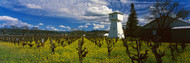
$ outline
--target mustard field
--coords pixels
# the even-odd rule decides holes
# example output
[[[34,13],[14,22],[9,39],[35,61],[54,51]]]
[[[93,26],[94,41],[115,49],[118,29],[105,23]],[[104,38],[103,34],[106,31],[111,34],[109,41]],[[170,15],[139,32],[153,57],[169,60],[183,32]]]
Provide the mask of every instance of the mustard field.
[[[44,46],[42,47],[37,48],[35,44],[32,48],[31,46],[31,48],[27,45],[23,47],[21,44],[19,45],[7,42],[0,42],[0,63],[79,63],[79,57],[76,49],[78,46],[78,40],[77,40],[69,45],[67,43],[63,43],[66,45],[64,46],[63,46],[53,41],[54,42],[56,46],[55,50],[55,54],[52,53],[51,49],[50,45],[51,46],[49,39],[44,43]],[[110,58],[108,56],[107,45],[104,39],[103,44],[101,47],[99,47],[92,42],[85,38],[84,41],[84,47],[86,47],[88,52],[88,53],[85,58],[84,56],[83,63],[132,63],[130,58],[129,57],[126,53],[126,49],[123,45],[123,44],[122,40],[119,40],[113,47]],[[176,61],[173,61],[171,55],[170,50],[168,47],[169,44],[168,43],[164,43],[163,45],[158,48],[162,51],[166,51],[166,54],[163,58],[162,56],[163,63],[190,63],[190,45],[187,46],[184,52],[180,53],[181,54],[176,54]],[[150,49],[143,43],[143,44],[142,48],[145,49],[141,51],[148,50],[148,58],[145,63],[156,63],[156,59],[155,59],[154,55]],[[135,51],[131,46],[130,48],[130,52],[135,53],[136,53],[136,49]]]

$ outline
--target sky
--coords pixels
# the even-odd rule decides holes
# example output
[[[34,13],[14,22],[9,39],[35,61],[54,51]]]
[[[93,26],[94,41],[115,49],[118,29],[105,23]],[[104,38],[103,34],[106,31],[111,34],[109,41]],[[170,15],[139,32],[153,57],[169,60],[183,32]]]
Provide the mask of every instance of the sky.
[[[111,23],[108,18],[108,14],[113,12],[115,11],[119,11],[124,14],[124,19],[121,24],[126,24],[128,16],[130,13],[130,6],[133,2],[137,13],[137,16],[139,21],[139,25],[144,25],[149,22],[145,19],[145,17],[150,15],[148,11],[152,5],[157,1],[153,0],[0,0],[0,28],[4,27],[5,26],[10,26],[14,25],[18,27],[27,26],[31,28],[34,27],[38,27],[39,29],[46,30],[61,31],[80,30],[84,30],[88,31],[93,30],[109,30],[110,24]],[[175,2],[179,2],[181,7],[187,10],[190,10],[190,0],[172,0]],[[190,20],[186,20],[189,21],[190,21]]]

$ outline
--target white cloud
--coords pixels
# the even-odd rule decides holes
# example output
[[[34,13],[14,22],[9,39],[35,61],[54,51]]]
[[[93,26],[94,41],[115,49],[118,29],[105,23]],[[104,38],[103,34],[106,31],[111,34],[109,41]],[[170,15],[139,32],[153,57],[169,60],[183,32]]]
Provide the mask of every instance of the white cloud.
[[[41,26],[45,24],[42,23],[37,24]]]
[[[6,21],[11,22],[15,22],[20,21],[16,18],[15,18],[8,16],[0,16],[0,21]]]
[[[109,3],[113,1],[112,0],[108,1],[110,0],[47,0],[49,1],[45,0],[18,0],[18,3],[19,1],[21,5],[25,5],[28,4],[32,5],[33,3],[33,6],[38,6],[44,9],[39,9],[44,11],[48,13],[45,13],[45,16],[49,16],[58,17],[56,16],[63,17],[69,17],[84,20],[82,21],[83,23],[86,22],[97,23],[101,25],[104,25],[106,28],[108,24],[109,26],[110,24],[108,17],[108,14],[113,12],[112,8],[108,7]],[[88,28],[88,26],[84,25],[80,25],[79,28]],[[71,29],[70,27],[66,26],[64,27],[60,27],[62,28],[66,28]],[[122,20],[122,23],[128,20],[124,20],[128,18],[126,18],[125,17],[123,22]],[[40,13],[35,13],[38,14],[42,14]],[[32,10],[27,10],[30,11]],[[97,28],[99,27],[94,27]],[[1,3],[0,5],[1,7]]]
[[[135,8],[135,9],[139,9],[150,8],[150,5],[152,4],[143,3],[145,4],[134,4]],[[143,11],[148,11],[148,9],[144,10],[140,10]]]
[[[65,8],[61,8],[57,10],[60,12],[63,12],[70,13],[69,9]]]
[[[96,4],[103,5],[107,5],[108,3],[102,0],[89,0],[92,2]]]
[[[153,6],[148,7],[152,10],[154,10],[156,8]]]
[[[132,3],[134,1],[128,0],[119,0],[123,3]]]
[[[146,20],[142,18],[137,19],[140,21],[138,22],[144,22]]]
[[[90,16],[105,16],[109,14],[110,13],[112,13],[112,9],[110,9],[106,6],[102,6],[98,7],[91,7],[87,9],[85,15]]]
[[[46,28],[51,30],[58,31],[60,31],[58,29],[51,25],[47,25],[49,26],[46,26]]]
[[[152,3],[156,3],[154,1],[152,2],[143,1],[129,0],[10,0],[4,0],[0,1],[0,6],[11,9],[15,11],[18,11],[34,15],[46,16],[57,17],[66,17],[80,19],[84,21],[91,21],[95,23],[99,22],[99,23],[103,21],[109,21],[108,18],[108,13],[109,13],[113,12],[113,8],[114,10],[116,9],[123,12],[127,14],[130,9],[130,3],[135,3],[135,7],[136,9],[141,8],[139,9],[145,8],[151,6],[150,4]],[[29,8],[22,7],[24,8],[17,8],[14,6],[25,6]],[[128,20],[124,18],[124,21],[122,23],[126,22]],[[141,12],[140,13],[144,13],[145,10],[144,10]],[[140,12],[138,10],[137,13],[139,13]],[[32,9],[27,9],[30,8]],[[30,10],[33,9],[35,10]],[[109,8],[108,6],[109,4]],[[137,6],[138,8],[136,8]]]
[[[88,28],[88,25],[92,25],[89,23],[84,24],[86,25],[81,25],[77,27],[79,28]]]
[[[35,26],[33,27],[39,28],[39,26]]]
[[[58,27],[64,28],[68,28],[66,26],[61,25]]]
[[[85,26],[81,25],[79,26],[77,27],[79,28],[88,28]]]
[[[61,25],[58,27],[65,28],[67,28],[65,26]]]
[[[59,30],[55,28],[52,30],[57,31]]]
[[[86,23],[85,25],[92,25],[90,23]]]
[[[12,26],[13,25],[19,27],[25,26],[32,27],[33,27],[33,25],[20,21],[19,19],[8,16],[0,16],[0,21],[6,22],[1,24],[0,23],[0,27],[8,26]]]
[[[110,30],[110,26],[105,30],[109,31]]]
[[[93,23],[93,27],[94,25],[93,29],[99,29],[104,28],[104,25],[98,24]]]
[[[97,7],[89,7],[85,12],[84,16],[80,17],[83,19],[87,21],[107,21],[108,17],[108,14],[113,12],[111,8],[110,10],[107,6],[101,6]]]
[[[109,21],[107,22],[100,22],[100,24],[104,24],[109,25],[112,23]]]
[[[16,11],[20,11],[21,12],[25,11],[27,13],[37,15],[49,16],[58,17],[56,16],[61,17],[68,17],[80,19],[84,19],[85,22],[85,18],[88,18],[90,21],[91,17],[93,20],[92,16],[95,17],[94,15],[107,15],[110,11],[111,13],[112,9],[110,9],[106,6],[108,5],[107,1],[103,0],[17,0],[11,1],[5,0],[2,2],[6,2],[1,4],[0,5],[1,6],[12,9]],[[23,8],[15,8],[12,4],[20,6],[24,5],[28,7],[28,8],[37,9],[41,9],[39,10],[32,10],[31,12],[31,9]],[[97,20],[102,18],[99,16],[95,16],[99,18]],[[17,3],[15,2],[19,2],[19,4]],[[87,15],[89,16],[84,16]]]
[[[60,25],[59,27],[63,28],[67,28],[68,30],[72,29],[68,26]]]
[[[42,23],[37,24],[39,25],[33,26],[38,28],[40,28],[38,27],[45,25]]]
[[[26,5],[28,8],[37,9],[42,9],[42,7],[38,5],[34,4],[28,4]]]
[[[146,4],[151,3],[157,3],[155,2],[143,1],[144,0],[140,1],[142,0],[137,1],[133,0],[119,0],[123,3],[142,3]],[[164,0],[160,0],[162,1]]]
[[[143,6],[140,5],[142,4],[136,4],[137,3],[149,3],[147,2],[138,1],[130,0],[119,0],[121,1],[115,0],[15,0],[13,1],[3,0],[4,3],[1,3],[0,1],[0,6],[8,8],[13,10],[16,9],[16,11],[20,11],[21,12],[26,11],[26,13],[32,14],[45,16],[58,17],[66,17],[80,19],[84,21],[82,21],[83,23],[86,22],[97,23],[106,27],[108,26],[106,25],[110,25],[109,19],[108,18],[108,14],[113,12],[113,8],[116,9],[120,10],[118,11],[123,11],[125,13],[129,13],[128,11],[131,9],[125,9],[128,8],[130,8],[130,4],[128,3],[135,3],[135,5],[135,7],[142,8],[149,6],[149,4],[143,4]],[[127,22],[128,16],[129,15],[124,14],[124,21],[123,19],[122,24],[125,24]],[[29,7],[27,8],[16,8],[15,9],[14,5],[23,5],[27,7]],[[79,28],[88,28],[88,26],[84,25],[80,25]],[[64,27],[60,27],[62,28],[66,28],[71,29],[70,27],[66,26]],[[111,6],[110,7],[110,2],[114,3],[116,4],[111,4]],[[15,2],[19,2],[19,4],[17,3],[13,3]],[[40,12],[40,10],[43,11],[43,12]],[[99,27],[94,27],[97,28],[101,28]],[[32,9],[35,9],[33,10],[31,11],[31,9]],[[28,8],[31,8],[30,10]],[[44,11],[46,13],[43,13]],[[143,13],[145,12],[140,12]],[[108,6],[109,4],[109,8]],[[123,7],[127,7],[125,8]],[[138,10],[137,12],[139,12]],[[15,21],[17,21],[16,19]],[[113,7],[114,6],[116,7]]]

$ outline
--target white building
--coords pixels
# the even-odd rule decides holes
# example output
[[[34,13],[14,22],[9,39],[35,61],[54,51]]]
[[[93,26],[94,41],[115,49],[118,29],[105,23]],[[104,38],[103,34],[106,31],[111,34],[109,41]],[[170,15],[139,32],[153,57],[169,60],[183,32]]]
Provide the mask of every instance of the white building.
[[[106,33],[102,36],[107,37],[108,37],[109,33]]]
[[[110,13],[109,15],[109,19],[111,22],[111,24],[109,32],[108,38],[121,38],[119,39],[124,38],[125,38],[124,35],[122,27],[122,23],[121,22],[123,19],[123,14],[117,11],[118,12]]]

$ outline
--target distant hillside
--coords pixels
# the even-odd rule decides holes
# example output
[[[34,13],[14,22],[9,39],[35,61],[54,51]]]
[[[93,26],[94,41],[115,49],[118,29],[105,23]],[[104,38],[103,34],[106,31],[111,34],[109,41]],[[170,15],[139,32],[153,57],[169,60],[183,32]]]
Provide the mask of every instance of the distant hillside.
[[[102,36],[106,33],[108,33],[108,31],[102,30],[94,30],[90,31],[87,31],[86,33],[86,37],[104,37]]]
[[[57,34],[66,33],[64,32],[53,31],[45,30],[33,30],[19,29],[11,29],[5,28],[7,29],[0,29],[0,34],[3,35],[3,34],[8,35],[22,35],[23,33],[27,35],[31,35],[35,33],[40,34],[38,35],[52,34]]]
[[[48,35],[57,34],[62,34],[75,35],[79,35],[86,34],[88,36],[102,36],[106,33],[108,33],[108,31],[103,30],[99,30],[85,31],[81,30],[69,31],[57,31],[43,30],[33,30],[29,29],[31,30],[21,29],[13,29],[7,28],[3,28],[1,29],[0,30],[0,35],[22,35],[24,33],[26,35],[31,35],[36,34],[41,35],[45,35],[50,34]]]

